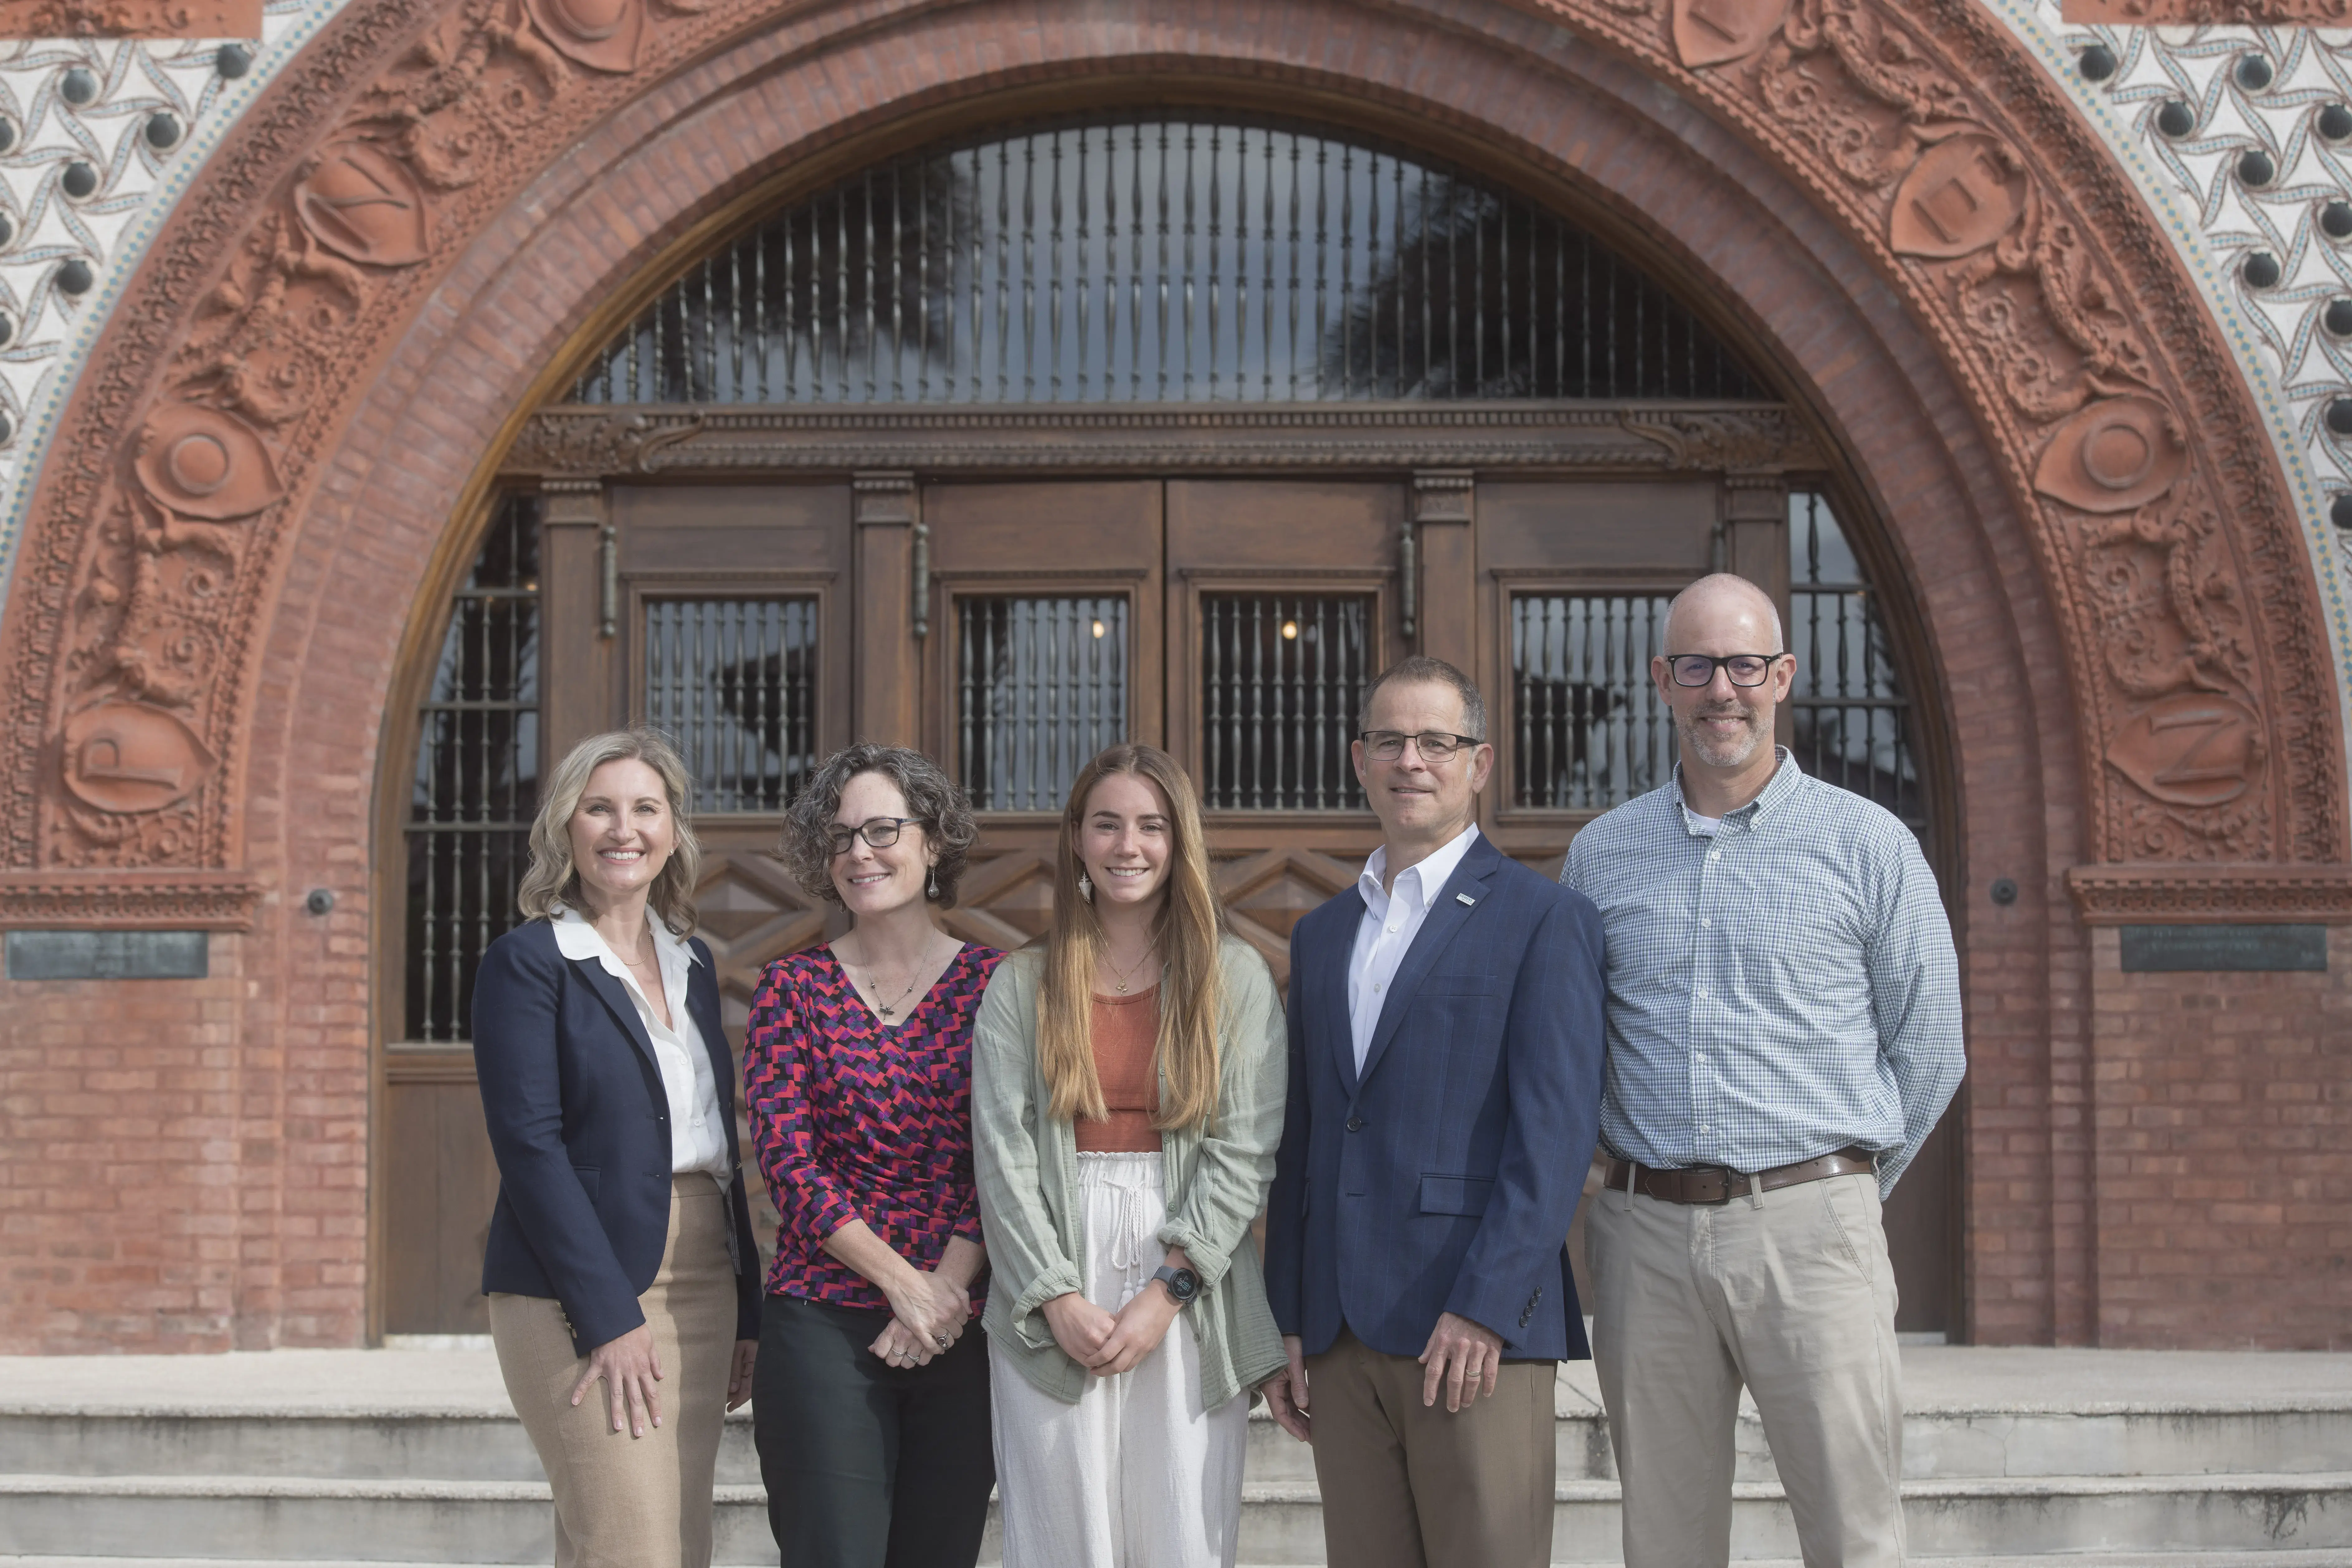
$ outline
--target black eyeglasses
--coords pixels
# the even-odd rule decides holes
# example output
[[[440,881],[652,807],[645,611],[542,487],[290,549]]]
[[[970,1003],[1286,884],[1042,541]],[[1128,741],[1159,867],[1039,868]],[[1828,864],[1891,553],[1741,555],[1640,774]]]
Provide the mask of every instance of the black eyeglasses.
[[[1717,668],[1723,668],[1733,687],[1755,689],[1765,682],[1775,661],[1787,656],[1785,652],[1769,655],[1744,654],[1720,657],[1695,655],[1664,655],[1676,685],[1696,689],[1711,685]]]
[[[828,832],[832,856],[837,857],[848,851],[854,838],[862,838],[866,845],[877,849],[889,847],[897,843],[905,826],[923,826],[923,819],[884,816],[870,819],[854,828],[835,826]]]
[[[1364,745],[1368,755],[1378,760],[1387,761],[1401,758],[1407,740],[1412,741],[1423,761],[1440,764],[1449,760],[1462,748],[1483,744],[1482,739],[1431,731],[1410,735],[1393,731],[1364,731],[1357,737]]]

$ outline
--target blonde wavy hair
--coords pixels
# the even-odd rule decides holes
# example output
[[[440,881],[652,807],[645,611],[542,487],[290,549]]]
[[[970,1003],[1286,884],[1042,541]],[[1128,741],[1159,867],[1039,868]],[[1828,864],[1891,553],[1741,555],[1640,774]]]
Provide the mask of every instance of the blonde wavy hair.
[[[645,763],[662,778],[675,828],[675,846],[650,889],[649,907],[668,930],[681,937],[690,934],[698,921],[693,893],[698,884],[702,853],[690,819],[692,782],[685,763],[667,736],[648,728],[633,728],[594,735],[579,742],[563,757],[547,782],[530,837],[530,863],[518,890],[518,905],[525,919],[551,919],[560,906],[591,916],[572,853],[569,826],[594,770],[607,763],[629,759]]]
[[[1053,1117],[1106,1120],[1108,1113],[1090,1042],[1093,982],[1107,941],[1091,900],[1081,895],[1077,840],[1093,787],[1112,773],[1132,774],[1155,786],[1169,808],[1171,839],[1166,893],[1152,932],[1162,967],[1156,1058],[1167,1081],[1153,1124],[1163,1130],[1208,1125],[1216,1109],[1220,1086],[1219,1022],[1223,996],[1219,947],[1226,928],[1225,911],[1214,890],[1196,794],[1189,778],[1166,752],[1143,744],[1120,744],[1101,752],[1080,771],[1071,787],[1058,835],[1054,900],[1039,992],[1038,1050]]]

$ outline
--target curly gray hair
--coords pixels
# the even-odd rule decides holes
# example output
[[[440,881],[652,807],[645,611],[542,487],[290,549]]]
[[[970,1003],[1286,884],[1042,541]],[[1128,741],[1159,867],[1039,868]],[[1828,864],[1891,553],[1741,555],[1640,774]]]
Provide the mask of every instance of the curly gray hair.
[[[808,896],[839,906],[844,902],[831,878],[834,820],[847,784],[868,772],[889,779],[906,799],[908,815],[925,827],[939,856],[933,873],[938,891],[934,900],[941,908],[954,907],[957,888],[979,829],[963,791],[929,756],[909,748],[859,742],[838,752],[823,763],[787,810],[779,853]]]

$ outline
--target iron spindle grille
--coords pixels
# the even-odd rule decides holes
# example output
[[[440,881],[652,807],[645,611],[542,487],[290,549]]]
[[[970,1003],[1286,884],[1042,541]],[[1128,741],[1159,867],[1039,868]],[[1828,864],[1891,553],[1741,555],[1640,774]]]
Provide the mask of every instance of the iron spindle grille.
[[[1510,627],[1514,686],[1513,761],[1516,804],[1527,807],[1601,811],[1634,797],[1670,779],[1675,744],[1672,719],[1651,681],[1650,659],[1659,652],[1668,595],[1514,595]]]
[[[1364,803],[1349,759],[1357,706],[1368,678],[1372,604],[1370,595],[1209,595],[1202,600],[1202,719],[1204,804],[1213,809],[1334,810],[1360,808]]]
[[[1448,168],[1307,131],[1202,121],[1115,118],[924,152],[863,173],[775,216],[693,267],[604,348],[571,395],[583,404],[966,404],[1515,398],[1761,399],[1768,394],[1725,344],[1657,283],[1581,228],[1508,192]]]
[[[970,597],[959,601],[959,753],[961,782],[975,806],[982,810],[1058,811],[1079,768],[1097,752],[1128,737],[1128,603],[1124,596],[1003,597]]]
[[[538,497],[515,495],[500,501],[475,566],[457,592],[429,698],[423,705],[407,832],[406,1037],[420,1042],[458,1042],[469,1037],[471,994],[476,972],[488,945],[519,921],[516,893],[529,860],[528,835],[538,803],[538,548],[541,510]]]
[[[673,736],[696,782],[698,810],[710,813],[779,812],[787,805],[816,765],[817,602],[813,596],[770,599],[659,599],[646,604],[645,707],[646,721]]]
[[[1790,702],[1794,756],[1806,771],[1884,805],[1924,837],[1929,820],[1909,735],[1910,706],[1863,572],[1824,495],[1802,491],[1790,494],[1791,616],[1788,647],[1797,657]]]

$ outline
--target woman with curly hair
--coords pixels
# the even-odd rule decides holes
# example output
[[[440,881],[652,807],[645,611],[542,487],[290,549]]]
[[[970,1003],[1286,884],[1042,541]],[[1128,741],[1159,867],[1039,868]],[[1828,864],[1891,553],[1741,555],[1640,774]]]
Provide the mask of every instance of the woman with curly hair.
[[[973,1017],[1001,952],[961,942],[940,929],[978,831],[962,793],[931,760],[908,749],[859,743],[828,759],[788,812],[782,853],[805,890],[849,913],[847,934],[769,965],[751,1010],[743,1067],[753,1142],[780,1222],[765,1305],[754,1402],[756,1442],[783,1568],[968,1568],[977,1555],[993,1481],[988,1361],[981,1333],[968,1333],[985,1262],[971,1162],[971,1071]]]

